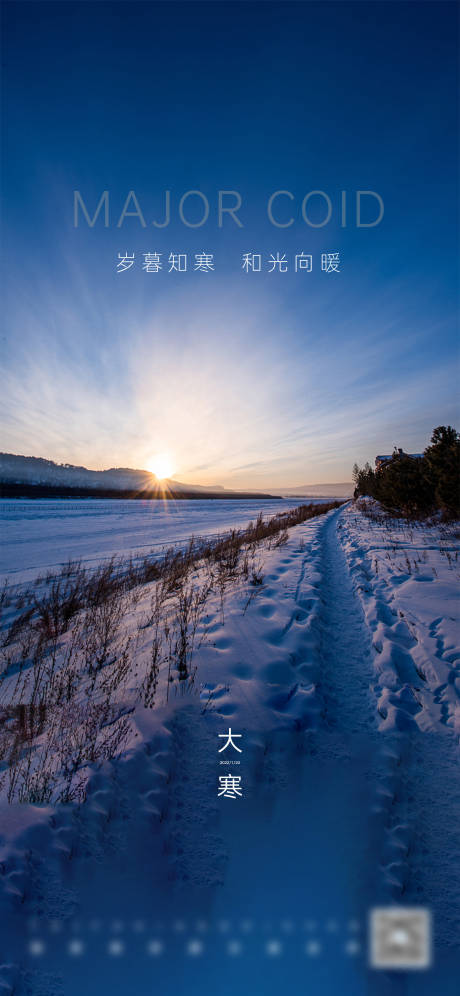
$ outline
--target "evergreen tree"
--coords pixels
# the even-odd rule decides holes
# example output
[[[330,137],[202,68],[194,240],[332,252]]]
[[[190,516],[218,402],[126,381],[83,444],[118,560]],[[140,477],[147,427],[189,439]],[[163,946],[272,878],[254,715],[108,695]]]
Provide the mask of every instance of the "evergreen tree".
[[[401,512],[409,517],[425,515],[434,509],[435,503],[433,489],[425,474],[424,461],[396,451],[390,460],[386,462],[376,475],[376,482],[375,497],[387,508],[396,512]]]
[[[430,445],[425,451],[423,457],[413,457],[395,448],[392,457],[384,462],[375,472],[367,462],[362,469],[356,463],[353,468],[353,478],[355,485],[354,497],[372,496],[393,513],[416,517],[425,516],[438,509],[450,517],[460,514],[460,434],[450,426],[438,426],[433,432]]]
[[[440,426],[434,429],[431,439],[431,445],[425,450],[424,457],[426,472],[435,496],[436,505],[450,515],[458,514],[460,510],[460,437],[457,431],[451,426]]]

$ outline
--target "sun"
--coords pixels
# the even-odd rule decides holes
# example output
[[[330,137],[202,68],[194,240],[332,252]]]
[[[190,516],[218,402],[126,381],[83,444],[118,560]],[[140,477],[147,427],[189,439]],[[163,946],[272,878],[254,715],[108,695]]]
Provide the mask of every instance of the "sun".
[[[146,468],[156,476],[158,480],[162,480],[171,476],[173,472],[173,465],[170,456],[166,453],[161,453],[151,457]]]

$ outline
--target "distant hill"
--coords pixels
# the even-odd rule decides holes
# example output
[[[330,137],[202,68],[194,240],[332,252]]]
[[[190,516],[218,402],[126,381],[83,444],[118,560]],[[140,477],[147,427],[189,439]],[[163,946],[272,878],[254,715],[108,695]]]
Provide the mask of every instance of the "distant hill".
[[[0,453],[0,486],[2,496],[59,497],[63,496],[152,498],[157,497],[188,498],[192,497],[235,498],[261,497],[260,493],[228,491],[220,486],[205,486],[184,484],[172,479],[160,481],[149,471],[126,468],[113,468],[97,471],[69,464],[58,464],[53,461],[41,458],[4,453]],[[274,496],[264,495],[269,498]]]
[[[291,488],[282,489],[282,494],[291,497],[331,497],[344,498],[351,497],[355,486],[350,482],[340,482],[342,483],[322,484],[308,484]]]

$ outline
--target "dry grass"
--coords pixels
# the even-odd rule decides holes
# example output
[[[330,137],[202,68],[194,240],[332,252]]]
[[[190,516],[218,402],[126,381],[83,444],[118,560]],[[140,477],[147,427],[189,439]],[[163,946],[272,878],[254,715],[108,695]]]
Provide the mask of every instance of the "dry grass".
[[[196,651],[207,638],[206,615],[208,600],[213,591],[219,596],[223,624],[226,591],[238,578],[254,592],[263,585],[263,566],[259,555],[261,548],[277,548],[288,541],[288,529],[339,506],[341,502],[303,506],[265,519],[261,515],[246,528],[207,538],[192,538],[184,549],[168,548],[158,557],[146,557],[137,563],[113,559],[91,573],[78,562],[70,562],[57,577],[40,578],[15,600],[5,587],[0,597],[0,610],[17,612],[8,626],[4,624],[1,652],[0,691],[0,785],[9,800],[41,804],[84,800],[89,771],[122,753],[132,733],[129,715],[139,703],[148,708],[155,706],[160,672],[166,674],[166,697],[193,689],[196,676]],[[152,587],[150,609],[133,634],[126,624],[148,584]],[[138,646],[148,629],[149,661],[138,678]]]
[[[427,567],[436,578],[438,574],[435,566],[430,564],[430,555],[438,553],[446,559],[449,570],[458,574],[459,559],[458,540],[458,523],[445,521],[439,516],[417,520],[392,515],[376,502],[372,503],[357,499],[355,508],[374,526],[374,533],[380,549],[373,559],[374,569],[377,575],[383,559],[392,570],[400,574],[417,575]]]

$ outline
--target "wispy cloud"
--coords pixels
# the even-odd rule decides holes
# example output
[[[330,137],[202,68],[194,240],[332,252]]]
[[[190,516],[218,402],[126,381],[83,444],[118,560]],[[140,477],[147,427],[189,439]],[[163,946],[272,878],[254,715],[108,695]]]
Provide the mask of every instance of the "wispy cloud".
[[[3,376],[3,448],[91,466],[146,466],[155,452],[170,452],[178,479],[241,486],[265,486],[350,478],[350,465],[396,443],[421,448],[434,422],[454,416],[453,401],[445,391],[451,372],[444,359],[427,367],[414,352],[416,335],[419,351],[434,332],[432,325],[400,334],[405,314],[398,317],[380,300],[372,317],[368,302],[354,308],[351,320],[348,301],[343,310],[347,318],[313,299],[307,324],[302,309],[288,305],[283,296],[216,281],[206,295],[196,289],[133,302],[128,294],[113,302],[87,282],[83,269],[70,260],[62,290],[43,282],[9,310],[9,332]]]

